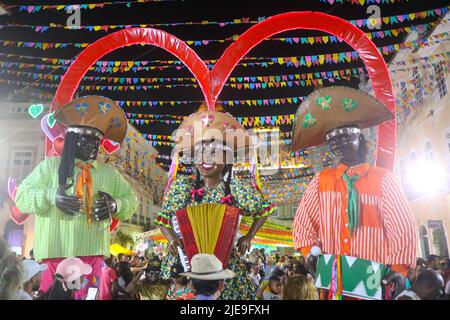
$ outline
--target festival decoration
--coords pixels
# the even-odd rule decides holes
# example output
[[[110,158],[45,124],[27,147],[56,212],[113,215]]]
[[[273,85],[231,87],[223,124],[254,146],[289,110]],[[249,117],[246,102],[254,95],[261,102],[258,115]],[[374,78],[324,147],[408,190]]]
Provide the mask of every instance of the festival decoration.
[[[46,116],[47,118],[47,123],[49,128],[53,128],[56,122],[56,121],[54,117],[54,113],[50,113]]]
[[[27,214],[23,214],[14,204],[10,206],[10,217],[17,225],[21,225],[25,223],[25,222],[29,217],[31,215]]]
[[[269,36],[283,31],[300,28],[315,29],[333,33],[335,26],[339,24],[348,25],[348,33],[344,34],[339,30],[337,36],[351,43],[354,38],[368,39],[364,33],[343,20],[338,18],[319,13],[303,12],[293,12],[272,17],[251,28],[240,37],[228,48],[224,54],[216,63],[211,73],[207,67],[192,51],[190,56],[197,62],[195,69],[191,67],[205,96],[209,109],[213,109],[218,96],[224,85],[227,78],[236,64],[250,49]],[[153,36],[171,37],[167,33],[150,29],[127,29],[111,34],[93,44],[80,54],[75,62],[68,70],[54,99],[53,106],[57,107],[69,101],[81,79],[93,63],[104,54],[96,52],[96,48],[107,43],[107,47],[102,49],[106,51],[111,51],[119,47],[135,43],[144,43],[162,45]],[[379,85],[377,81],[385,77],[389,78],[385,65],[374,62],[363,54],[362,59],[367,63],[368,70],[374,81],[375,94],[382,95],[378,98],[382,100],[392,109],[392,92],[378,92]],[[384,128],[380,126],[380,143],[379,156],[382,155],[380,162],[386,162],[390,161],[387,153],[393,152],[392,137],[385,141],[387,136],[382,134]],[[366,44],[365,52],[369,52],[378,57],[377,61],[382,61],[381,56],[369,40],[365,40]],[[136,36],[130,40],[124,40],[120,37],[126,34]],[[258,105],[258,101],[246,100],[243,104],[252,105]],[[121,39],[121,42],[112,44],[107,42],[111,38]],[[144,32],[151,36],[150,41],[141,37]],[[168,51],[175,50],[178,54],[182,51],[173,47],[167,47]],[[178,57],[184,62],[185,58],[184,54]],[[182,44],[181,40],[175,39],[176,44]],[[191,51],[187,47],[183,46],[185,52]],[[87,58],[91,52],[97,55]],[[326,19],[327,23],[320,23],[322,19]],[[395,129],[391,124],[388,130]],[[337,24],[329,23],[330,19]],[[264,100],[259,103],[264,106]],[[77,65],[78,71],[73,66]],[[376,69],[378,74],[374,75]],[[359,50],[363,47],[355,48]],[[283,103],[280,98],[279,103]],[[387,162],[383,164],[389,166]],[[230,105],[234,104],[233,100]]]
[[[108,154],[112,154],[118,150],[119,150],[121,144],[108,139],[104,139],[101,141],[101,145]]]
[[[216,25],[223,27],[230,25],[249,24],[254,25],[267,19],[264,17],[257,17],[256,19],[247,17],[240,18],[236,18],[228,21],[211,21],[205,20],[198,22],[194,21],[184,22],[160,23],[146,24],[111,25],[96,25],[80,26],[76,28],[91,31],[103,31],[107,32],[111,30],[136,27],[144,28],[166,26],[197,25]],[[359,28],[366,27],[371,27],[380,24],[392,25],[402,23],[406,21],[411,21],[418,19],[445,15],[448,11],[448,7],[443,7],[439,8],[433,9],[418,12],[406,13],[405,14],[376,18],[349,20],[350,23]],[[73,29],[73,27],[63,24],[57,24],[53,23],[49,25],[13,25],[16,27],[30,28],[37,32],[45,32],[51,29],[61,28],[68,29]],[[34,13],[40,11],[45,6],[21,6],[29,13]],[[78,7],[85,9],[90,6],[86,4],[82,4]],[[65,5],[58,5],[56,8],[64,9]],[[361,1],[366,1],[364,0],[352,0],[352,2]],[[9,25],[2,25],[3,29]],[[78,6],[76,5],[69,5],[66,7],[73,6]],[[331,0],[320,0],[330,2]],[[46,6],[47,8],[51,8],[53,6]]]
[[[64,144],[64,139],[62,136],[58,136],[52,143],[52,150],[54,153],[54,155],[61,156],[63,152]]]
[[[118,226],[120,222],[118,219],[113,218],[111,223],[110,226],[110,233],[114,231]]]
[[[10,177],[9,176],[8,181],[7,188],[9,196],[14,202],[15,200],[15,199],[17,188],[16,182],[14,178]]]
[[[53,126],[50,126],[49,122],[52,122],[52,121],[49,120],[50,114],[46,114],[41,120],[41,128],[45,134],[48,139],[53,142],[59,137],[63,137],[63,132],[62,127],[54,123],[54,118],[53,120]]]
[[[39,117],[43,111],[44,110],[44,106],[41,104],[33,104],[29,106],[28,112],[31,117],[35,119]]]

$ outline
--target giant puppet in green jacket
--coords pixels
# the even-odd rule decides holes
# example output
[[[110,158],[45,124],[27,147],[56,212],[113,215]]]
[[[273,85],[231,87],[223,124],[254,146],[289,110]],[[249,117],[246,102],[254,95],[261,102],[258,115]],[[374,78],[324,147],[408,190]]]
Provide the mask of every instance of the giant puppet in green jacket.
[[[41,290],[46,291],[52,283],[57,264],[66,257],[79,257],[92,266],[92,273],[88,276],[89,284],[94,286],[101,273],[102,257],[109,256],[110,236],[109,226],[112,219],[127,220],[137,209],[137,199],[128,183],[115,168],[110,165],[96,161],[102,137],[121,143],[125,136],[127,128],[127,120],[122,110],[110,99],[98,96],[86,96],[72,101],[55,112],[55,120],[67,128],[62,157],[50,157],[41,162],[21,184],[17,190],[16,205],[23,212],[32,212],[35,216],[34,251],[35,259],[50,266],[42,275]],[[79,299],[86,295],[89,286],[85,286],[80,292]]]

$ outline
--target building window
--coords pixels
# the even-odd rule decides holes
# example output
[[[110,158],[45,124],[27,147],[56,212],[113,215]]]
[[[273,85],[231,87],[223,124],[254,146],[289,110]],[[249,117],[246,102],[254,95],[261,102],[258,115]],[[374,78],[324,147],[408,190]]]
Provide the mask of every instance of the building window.
[[[34,164],[35,151],[32,149],[12,149],[12,155],[10,165],[10,176],[16,179],[17,182],[20,182],[32,171]]]
[[[448,252],[447,239],[445,232],[445,231],[442,220],[428,220],[428,228],[431,229],[432,233],[432,243],[434,248],[435,248],[437,255],[442,256],[448,256]]]
[[[419,72],[417,67],[414,67],[413,70],[413,79],[415,95],[415,101],[416,105],[420,105],[423,104],[424,100],[423,93],[423,84],[422,79]]]
[[[134,165],[133,172],[134,170],[134,175],[135,177],[139,177],[140,176],[139,167],[139,153],[140,152],[136,151],[134,153],[134,159],[133,163]]]
[[[438,62],[438,63],[434,65],[434,70],[436,82],[436,87],[438,90],[440,98],[443,98],[448,92],[447,86],[446,79],[442,62]]]
[[[145,227],[147,216],[146,218],[147,214],[147,206],[143,204],[143,208],[140,221],[140,225]]]
[[[428,258],[429,254],[430,256],[430,251],[429,244],[428,235],[426,227],[423,225],[421,225],[419,229],[420,240],[421,252],[423,258]]]

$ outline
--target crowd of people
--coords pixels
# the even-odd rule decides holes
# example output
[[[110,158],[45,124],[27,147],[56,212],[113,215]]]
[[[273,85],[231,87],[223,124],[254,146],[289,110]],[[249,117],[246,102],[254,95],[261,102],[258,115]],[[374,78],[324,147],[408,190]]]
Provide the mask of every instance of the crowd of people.
[[[102,274],[95,287],[89,288],[90,293],[86,299],[99,300],[221,300],[221,293],[227,285],[227,280],[233,278],[235,272],[222,268],[222,263],[213,255],[199,254],[191,260],[191,272],[184,272],[183,264],[177,263],[171,266],[169,272],[165,274],[163,263],[166,255],[163,251],[158,254],[152,254],[148,257],[122,254],[105,258],[102,269]],[[232,253],[240,260],[239,267],[246,274],[249,285],[253,290],[252,300],[321,300],[321,290],[315,287],[315,267],[317,263],[317,257],[313,255],[305,257],[298,253],[281,255],[277,253],[266,253],[264,248],[260,249],[255,248],[250,252],[243,255],[236,250]],[[77,300],[76,292],[84,287],[83,275],[91,273],[92,268],[77,258],[67,258],[57,266],[55,279],[51,287],[44,293],[38,291],[42,273],[48,266],[34,261],[32,250],[29,258],[18,256],[9,250],[5,242],[0,241],[0,299],[21,300]],[[409,272],[403,287],[392,299],[401,300],[423,300],[450,299],[450,265],[449,258],[430,255],[427,260],[419,258],[415,268]],[[79,266],[82,271],[76,279],[71,277],[73,265]]]

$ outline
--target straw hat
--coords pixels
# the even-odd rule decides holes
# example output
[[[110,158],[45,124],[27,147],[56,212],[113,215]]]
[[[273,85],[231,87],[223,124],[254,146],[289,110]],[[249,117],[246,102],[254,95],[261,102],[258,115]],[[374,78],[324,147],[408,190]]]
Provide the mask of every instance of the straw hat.
[[[67,127],[76,126],[85,126],[92,127],[102,132],[105,138],[121,144],[124,139],[126,134],[128,122],[122,109],[112,100],[108,98],[100,96],[85,96],[74,100],[73,100],[56,111],[54,115],[56,121]]]
[[[387,107],[374,97],[364,92],[349,87],[339,86],[321,88],[313,92],[302,102],[297,111],[293,128],[292,151],[317,146],[325,142],[325,137],[326,133],[333,129],[343,126],[356,126],[362,129],[376,125],[388,120],[393,119],[393,114]]]
[[[227,269],[223,269],[222,263],[215,255],[211,254],[197,254],[192,257],[191,263],[191,272],[180,273],[180,275],[188,277],[195,279],[206,280],[222,280],[232,278],[234,275],[233,271]]]
[[[201,106],[199,111],[192,114],[183,121],[180,125],[175,136],[175,150],[179,153],[185,151],[192,150],[197,143],[204,141],[216,141],[225,142],[228,146],[233,147],[233,151],[235,152],[239,149],[243,149],[248,147],[250,143],[250,139],[245,129],[231,114],[217,111],[202,110]]]

